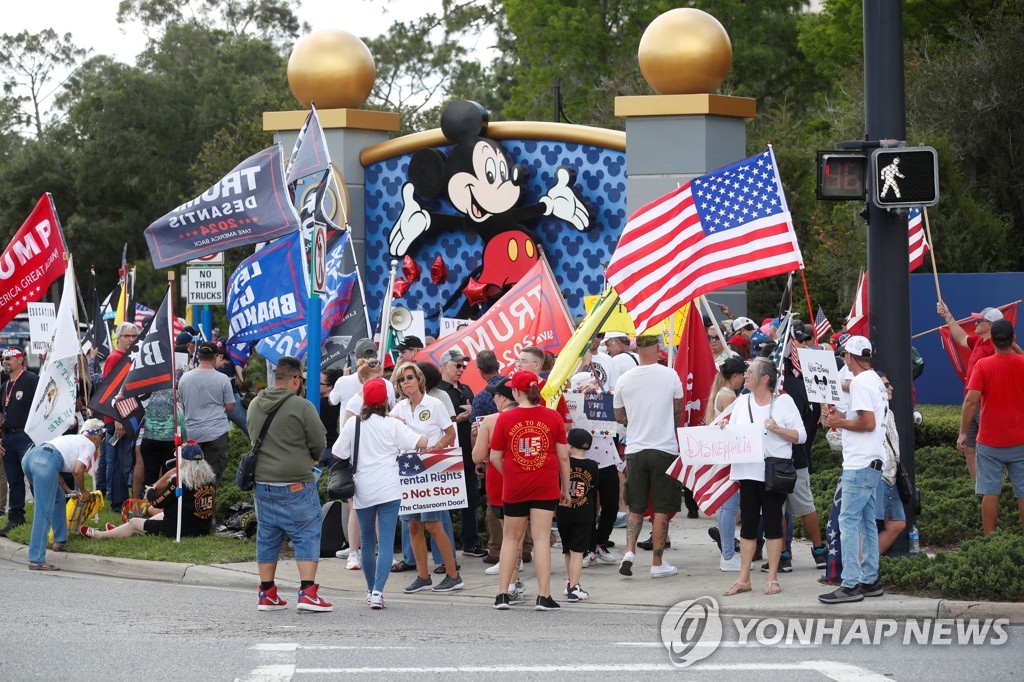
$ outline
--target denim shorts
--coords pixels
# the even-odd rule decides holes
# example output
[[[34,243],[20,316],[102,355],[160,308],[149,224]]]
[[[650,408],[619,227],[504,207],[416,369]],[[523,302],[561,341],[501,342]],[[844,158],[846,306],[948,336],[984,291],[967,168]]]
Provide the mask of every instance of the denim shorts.
[[[880,479],[876,488],[874,504],[875,504],[876,518],[879,521],[891,520],[898,521],[906,521],[905,511],[896,485],[889,486],[883,479]]]
[[[438,511],[433,511],[408,514],[401,517],[405,522],[416,520],[424,523],[433,522],[442,522],[445,514],[449,514],[449,510],[442,510]]]
[[[1000,495],[1002,490],[1004,474],[1004,467],[1008,474],[1013,488],[1014,498],[1019,499],[1024,499],[1024,445],[1005,447],[992,447],[979,442],[977,446],[976,467],[977,478],[976,485],[976,493],[980,495]]]
[[[322,514],[316,482],[302,483],[300,489],[293,492],[290,485],[273,485],[257,482],[254,487],[255,508],[257,520],[257,563],[276,563],[279,559],[280,549],[286,535],[291,539],[296,561],[320,561]]]

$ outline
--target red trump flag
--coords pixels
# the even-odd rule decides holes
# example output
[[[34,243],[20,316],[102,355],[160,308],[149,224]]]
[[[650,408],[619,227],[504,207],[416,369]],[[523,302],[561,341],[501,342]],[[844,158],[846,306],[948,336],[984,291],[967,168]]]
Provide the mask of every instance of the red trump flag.
[[[36,206],[0,257],[0,328],[4,327],[19,313],[25,310],[28,303],[39,300],[54,281],[65,273],[66,265],[64,255],[66,248],[51,196],[48,192],[42,196]]]

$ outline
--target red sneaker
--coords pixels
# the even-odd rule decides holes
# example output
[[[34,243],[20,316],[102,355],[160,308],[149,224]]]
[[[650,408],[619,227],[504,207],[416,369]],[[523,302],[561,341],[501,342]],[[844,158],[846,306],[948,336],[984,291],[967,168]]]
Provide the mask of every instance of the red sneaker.
[[[278,596],[276,584],[267,590],[259,590],[258,610],[263,611],[268,611],[281,610],[286,608],[287,602]]]
[[[87,525],[82,525],[79,530],[80,534],[85,538],[92,539],[94,536],[95,529]]]
[[[118,527],[113,524],[108,522],[105,526],[105,530],[109,531],[113,530]]]
[[[297,606],[297,610],[302,610],[318,612],[325,612],[333,610],[333,605],[318,596],[317,592],[319,585],[315,584],[304,590],[300,589]]]

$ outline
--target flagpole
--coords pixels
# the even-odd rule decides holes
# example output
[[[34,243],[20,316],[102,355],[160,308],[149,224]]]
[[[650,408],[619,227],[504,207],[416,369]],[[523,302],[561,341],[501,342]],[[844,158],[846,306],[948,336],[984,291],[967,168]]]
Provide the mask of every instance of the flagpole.
[[[930,230],[930,226],[927,207],[923,207],[922,211],[924,222],[928,243],[928,248],[932,265],[937,297],[939,301],[943,301],[941,294],[934,251],[934,242]]]
[[[398,261],[394,259],[390,261],[390,269],[389,278],[381,311],[380,340],[378,348],[378,359],[383,366],[384,361],[384,357],[387,352],[388,341],[390,330],[390,315],[392,306],[393,290],[398,265]]]
[[[724,349],[726,346],[726,341],[723,333],[715,316],[710,307],[708,299],[703,295],[698,297],[702,303],[722,343]]]
[[[363,283],[361,276],[354,246],[354,240],[349,232],[348,247],[350,249],[354,270],[359,288],[361,302],[364,310],[364,317],[367,327],[367,338],[372,338],[372,330],[370,327],[370,320],[366,303],[366,298]]]
[[[314,224],[310,242],[307,324],[306,370],[307,378],[306,385],[307,393],[306,397],[319,415],[320,409],[319,389],[320,379],[321,351],[320,347],[322,331],[322,302],[320,294],[315,290],[317,247],[316,243],[318,227]],[[326,254],[320,254],[320,257],[326,258]],[[316,381],[312,381],[315,375]]]
[[[814,346],[818,345],[817,331],[814,322],[815,318],[810,297],[805,275],[805,271],[801,268],[800,272],[803,284],[804,291],[809,313],[809,319],[813,329],[812,333],[814,340]]]
[[[183,492],[180,473],[181,457],[181,426],[178,419],[177,398],[177,375],[175,361],[173,330],[174,311],[174,287],[175,273],[173,269],[168,272],[168,313],[167,327],[171,349],[170,358],[172,390],[172,406],[175,452],[175,475],[176,485],[175,494],[177,498],[178,510],[176,525],[176,542],[180,543],[181,539],[182,516],[183,510]]]
[[[911,339],[922,337],[940,330],[947,326],[944,324],[912,336]],[[1000,310],[1004,308],[1024,302],[1024,299],[1020,299],[998,307]],[[957,320],[957,324],[962,325],[970,321],[971,318],[964,318],[960,320]]]

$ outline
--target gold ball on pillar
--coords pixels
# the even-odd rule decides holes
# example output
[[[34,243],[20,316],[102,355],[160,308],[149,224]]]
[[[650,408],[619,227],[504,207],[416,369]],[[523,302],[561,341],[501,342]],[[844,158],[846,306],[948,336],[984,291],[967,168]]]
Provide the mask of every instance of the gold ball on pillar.
[[[660,95],[711,93],[718,89],[728,75],[732,62],[732,45],[726,30],[718,20],[706,12],[691,8],[677,8],[664,13],[651,22],[641,38],[638,50],[638,61],[641,72],[648,84]]]
[[[319,109],[342,108],[356,108],[362,105],[370,95],[375,79],[376,72],[374,59],[367,46],[357,36],[342,30],[328,29],[316,31],[302,38],[295,44],[288,62],[287,73],[289,84],[294,95],[305,108],[309,108],[311,100]]]

